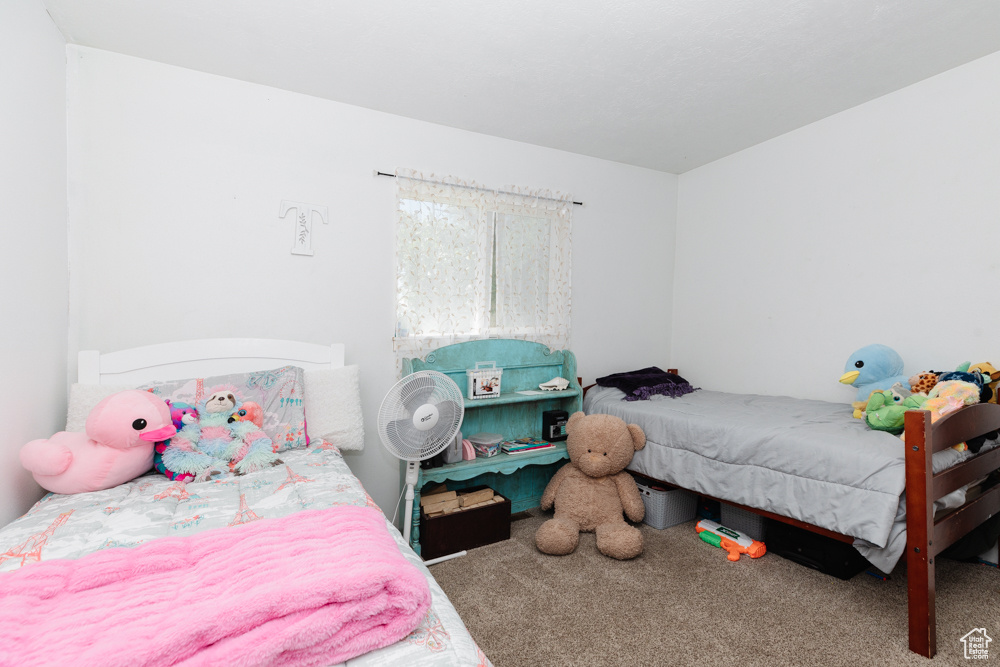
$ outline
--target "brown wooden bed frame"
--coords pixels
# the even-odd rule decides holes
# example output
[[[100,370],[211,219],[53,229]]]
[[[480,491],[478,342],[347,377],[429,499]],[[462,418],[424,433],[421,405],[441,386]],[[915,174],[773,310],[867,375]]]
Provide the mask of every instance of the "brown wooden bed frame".
[[[936,654],[936,630],[934,558],[960,538],[1000,511],[1000,483],[995,478],[979,495],[962,506],[935,518],[933,508],[935,501],[963,486],[1000,470],[1000,447],[982,453],[937,474],[933,473],[931,456],[935,453],[978,436],[1000,430],[1000,404],[979,404],[965,407],[932,423],[930,411],[916,410],[907,412],[904,419],[907,541],[906,549],[908,605],[909,649],[929,659]],[[743,509],[851,544],[854,538],[794,519],[743,505],[736,505]],[[651,481],[676,486],[660,480]],[[676,368],[667,371],[677,374]]]
[[[934,501],[1000,468],[1000,446],[936,474],[932,471],[931,458],[934,453],[978,436],[1000,429],[1000,406],[993,404],[977,404],[962,408],[932,424],[930,412],[921,410],[910,411],[905,414],[906,507],[909,646],[912,651],[929,658],[936,653],[935,594],[934,559],[945,549],[1000,510],[1000,484],[995,483],[961,507],[935,519],[933,511]]]

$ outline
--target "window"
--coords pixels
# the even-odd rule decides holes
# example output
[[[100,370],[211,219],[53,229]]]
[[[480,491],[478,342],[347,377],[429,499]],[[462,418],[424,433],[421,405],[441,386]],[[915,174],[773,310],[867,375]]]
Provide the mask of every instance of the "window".
[[[456,342],[489,337],[522,338],[543,343],[556,350],[569,346],[570,302],[571,200],[544,192],[525,192],[511,187],[499,192],[451,179],[445,181],[408,172],[397,176],[396,275],[396,331],[394,340],[398,358],[421,356],[438,347]]]

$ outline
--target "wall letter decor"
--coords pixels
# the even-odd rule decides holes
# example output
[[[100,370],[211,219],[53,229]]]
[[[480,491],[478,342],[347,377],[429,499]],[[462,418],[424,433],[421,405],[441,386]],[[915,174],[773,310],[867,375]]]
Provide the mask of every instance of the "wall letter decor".
[[[324,224],[329,224],[328,213],[328,207],[288,200],[281,200],[279,218],[285,218],[289,210],[296,209],[296,215],[294,229],[294,238],[291,253],[310,256],[314,254],[312,248],[312,221],[313,214],[318,215]]]

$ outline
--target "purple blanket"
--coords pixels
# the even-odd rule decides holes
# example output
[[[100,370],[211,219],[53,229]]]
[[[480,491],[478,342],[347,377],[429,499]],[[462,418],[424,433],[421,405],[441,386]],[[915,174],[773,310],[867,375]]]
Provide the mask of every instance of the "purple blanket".
[[[599,386],[617,388],[627,395],[623,399],[627,401],[646,400],[652,395],[659,394],[677,397],[696,391],[685,379],[678,375],[666,372],[655,366],[632,371],[614,374],[599,378],[595,381]]]

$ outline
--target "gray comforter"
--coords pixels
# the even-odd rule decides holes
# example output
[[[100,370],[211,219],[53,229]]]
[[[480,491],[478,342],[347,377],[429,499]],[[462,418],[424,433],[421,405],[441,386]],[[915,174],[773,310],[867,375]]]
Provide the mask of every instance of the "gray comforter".
[[[649,444],[635,455],[629,469],[706,495],[783,515],[856,538],[855,546],[876,566],[887,572],[892,570],[905,547],[905,525],[901,500],[904,489],[904,445],[898,437],[869,429],[863,421],[852,417],[851,405],[794,398],[699,391],[676,398],[629,402],[622,401],[623,394],[617,389],[594,387],[583,402],[585,412],[611,414],[643,428]],[[942,469],[967,456],[949,449],[935,456],[934,469]]]

